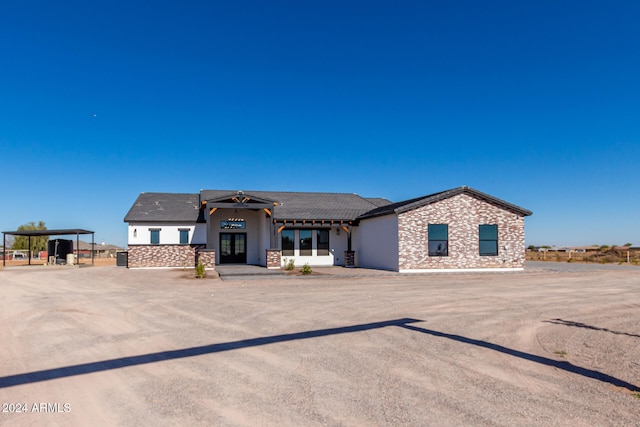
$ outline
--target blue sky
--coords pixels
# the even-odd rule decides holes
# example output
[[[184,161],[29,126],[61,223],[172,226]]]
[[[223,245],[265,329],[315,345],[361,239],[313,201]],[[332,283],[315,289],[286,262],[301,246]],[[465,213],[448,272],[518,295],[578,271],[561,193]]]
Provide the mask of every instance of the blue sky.
[[[386,197],[394,202],[466,184],[535,212],[526,221],[526,245],[640,244],[640,173],[640,3],[635,1],[348,1],[25,1],[0,3],[0,155],[2,171],[0,230],[13,230],[26,222],[44,220],[49,228],[86,228],[96,231],[96,240],[126,246],[126,225],[122,219],[140,192],[194,192],[205,189],[354,192],[366,197]]]

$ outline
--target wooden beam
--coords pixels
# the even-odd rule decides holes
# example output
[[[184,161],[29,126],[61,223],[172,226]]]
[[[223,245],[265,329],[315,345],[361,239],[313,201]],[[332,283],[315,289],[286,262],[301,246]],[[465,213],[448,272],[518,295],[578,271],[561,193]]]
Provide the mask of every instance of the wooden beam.
[[[245,197],[243,198],[241,203],[243,204],[248,201],[251,200],[249,197]]]
[[[279,233],[277,234],[281,233],[281,231],[285,228],[284,224],[283,226],[280,226],[277,231]]]
[[[263,208],[263,209],[268,216],[270,217],[272,216],[271,211],[267,208]]]
[[[348,234],[350,232],[348,227],[346,226],[342,226],[342,229]]]
[[[210,216],[211,215],[219,208],[213,207],[215,208],[211,208],[209,212]]]
[[[234,197],[231,199],[237,203],[240,203],[240,201],[237,197]]]
[[[206,200],[205,200],[201,202],[202,206],[206,206],[207,202]]]

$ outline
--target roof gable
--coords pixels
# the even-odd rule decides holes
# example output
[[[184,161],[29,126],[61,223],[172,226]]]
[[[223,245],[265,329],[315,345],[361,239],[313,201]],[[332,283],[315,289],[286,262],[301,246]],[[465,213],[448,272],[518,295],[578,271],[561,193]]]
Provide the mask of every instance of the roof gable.
[[[258,208],[263,207],[271,207],[277,205],[277,201],[254,195],[253,193],[246,193],[243,191],[239,191],[223,195],[219,195],[209,199],[203,199],[203,202],[210,206],[216,206],[223,207],[226,205],[240,206],[249,208],[254,207]]]
[[[523,208],[474,189],[466,186],[462,186],[456,188],[428,195],[391,204],[374,209],[360,216],[358,219],[363,219],[392,214],[398,214],[412,210],[461,194],[466,194],[493,204],[522,216],[530,216],[532,212]]]

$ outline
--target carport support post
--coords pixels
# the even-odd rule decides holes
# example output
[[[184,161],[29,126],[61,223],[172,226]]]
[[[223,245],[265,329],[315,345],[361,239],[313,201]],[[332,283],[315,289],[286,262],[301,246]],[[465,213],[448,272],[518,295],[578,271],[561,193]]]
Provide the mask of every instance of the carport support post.
[[[79,262],[79,233],[76,233],[76,255],[75,264],[78,264]]]
[[[6,266],[6,233],[3,233],[3,267]]]
[[[28,239],[28,265],[31,265],[31,237],[29,234]]]

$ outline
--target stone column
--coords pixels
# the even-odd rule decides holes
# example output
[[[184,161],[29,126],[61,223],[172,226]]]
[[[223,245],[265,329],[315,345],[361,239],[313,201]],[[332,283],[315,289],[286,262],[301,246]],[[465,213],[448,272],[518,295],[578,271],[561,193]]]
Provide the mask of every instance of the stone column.
[[[216,256],[215,249],[200,249],[197,254],[197,262],[202,262],[206,269],[215,269],[215,260]]]
[[[351,268],[355,267],[355,251],[345,251],[344,254],[344,267]]]
[[[270,269],[280,269],[281,267],[281,253],[280,249],[267,249],[266,252],[267,268]]]

